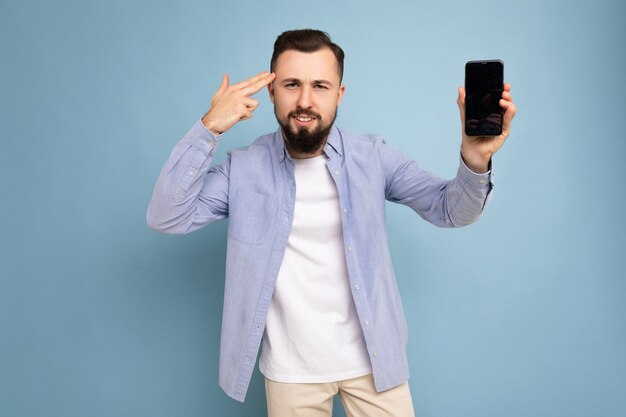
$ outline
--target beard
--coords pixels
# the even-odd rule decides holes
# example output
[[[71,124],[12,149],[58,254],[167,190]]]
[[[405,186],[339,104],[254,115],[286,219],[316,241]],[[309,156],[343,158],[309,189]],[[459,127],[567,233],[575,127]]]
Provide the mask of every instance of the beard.
[[[329,123],[325,123],[320,114],[314,112],[310,110],[297,108],[296,110],[289,113],[285,122],[281,121],[275,109],[275,115],[278,122],[281,127],[288,149],[303,154],[312,154],[318,151],[325,143],[329,133],[337,115],[337,111],[333,114],[332,119]],[[295,115],[305,115],[310,117],[314,117],[317,122],[316,128],[300,127],[293,127],[290,122]]]

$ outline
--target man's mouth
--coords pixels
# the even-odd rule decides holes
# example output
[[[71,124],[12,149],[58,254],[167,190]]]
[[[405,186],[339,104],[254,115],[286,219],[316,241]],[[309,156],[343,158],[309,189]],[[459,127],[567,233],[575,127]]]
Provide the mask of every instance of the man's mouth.
[[[312,121],[316,119],[316,118],[310,115],[300,114],[296,114],[292,116],[300,125],[307,125],[311,123]]]
[[[300,126],[308,126],[313,123],[317,119],[319,119],[319,115],[314,112],[310,110],[303,109],[299,109],[289,113],[289,117],[295,120],[296,124]]]

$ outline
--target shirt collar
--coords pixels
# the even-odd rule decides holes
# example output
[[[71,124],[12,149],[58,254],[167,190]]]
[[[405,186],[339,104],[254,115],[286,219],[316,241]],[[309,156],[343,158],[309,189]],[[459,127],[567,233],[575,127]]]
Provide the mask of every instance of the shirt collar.
[[[343,146],[339,130],[334,124],[330,131],[325,145],[324,146],[324,152],[330,159],[335,154],[342,158],[343,152]],[[279,162],[283,162],[287,156],[287,151],[285,146],[281,128],[279,127],[275,133],[275,138],[274,142]]]

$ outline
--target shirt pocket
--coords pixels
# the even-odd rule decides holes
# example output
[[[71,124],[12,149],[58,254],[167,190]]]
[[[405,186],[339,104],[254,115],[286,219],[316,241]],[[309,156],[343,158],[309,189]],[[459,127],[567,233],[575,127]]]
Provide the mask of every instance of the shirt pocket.
[[[229,202],[229,214],[228,237],[242,243],[257,245],[261,244],[266,237],[272,223],[275,203],[272,196],[253,191],[245,193],[235,200]]]

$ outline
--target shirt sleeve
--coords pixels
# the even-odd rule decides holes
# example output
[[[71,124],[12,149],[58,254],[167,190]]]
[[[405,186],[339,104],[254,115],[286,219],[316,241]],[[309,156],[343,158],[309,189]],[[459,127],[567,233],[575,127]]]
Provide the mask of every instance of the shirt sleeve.
[[[456,177],[451,180],[446,180],[438,177],[420,167],[416,162],[405,157],[400,151],[389,146],[382,142],[380,149],[381,162],[386,185],[385,192],[387,200],[408,206],[426,220],[439,227],[458,227],[470,224],[477,221],[490,199],[493,186],[493,177],[492,170],[483,174],[474,173],[464,163],[461,157]]]
[[[183,234],[192,232],[208,224],[228,217],[228,193],[230,158],[218,165],[210,167],[220,138],[212,134],[199,120],[193,126],[175,146],[163,167],[159,176],[149,203],[146,217],[149,227],[159,232],[171,234]]]

